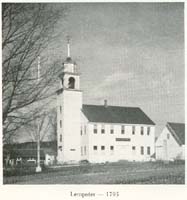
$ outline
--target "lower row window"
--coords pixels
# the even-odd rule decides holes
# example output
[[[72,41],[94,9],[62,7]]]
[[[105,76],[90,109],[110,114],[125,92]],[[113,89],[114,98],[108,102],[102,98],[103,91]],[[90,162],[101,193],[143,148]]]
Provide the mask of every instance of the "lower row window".
[[[143,155],[144,155],[144,146],[141,146],[140,149],[140,154]],[[150,155],[151,153],[151,149],[149,145],[147,148],[147,155]],[[94,145],[96,146],[93,146],[93,150],[96,151],[98,150],[98,146]],[[114,146],[110,146],[110,150],[113,151],[114,150]],[[105,150],[105,146],[101,146],[101,150]],[[132,150],[136,150],[136,146],[132,146]]]
[[[87,154],[86,153],[87,151],[86,146],[81,146],[81,154],[82,156]]]
[[[98,150],[98,146],[93,146],[93,150]],[[105,146],[101,146],[101,150],[105,150]],[[110,150],[114,150],[114,146],[110,146]]]
[[[145,154],[144,153],[144,148],[145,147],[141,146],[141,155]]]
[[[149,145],[147,148],[147,155],[150,155],[151,153],[151,149]],[[144,155],[144,148],[145,147],[141,146],[141,155]]]

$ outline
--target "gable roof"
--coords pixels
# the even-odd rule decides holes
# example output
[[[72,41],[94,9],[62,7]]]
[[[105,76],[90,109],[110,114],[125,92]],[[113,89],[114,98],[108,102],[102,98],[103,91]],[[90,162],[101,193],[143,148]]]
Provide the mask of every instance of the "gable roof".
[[[186,144],[185,143],[185,124],[183,123],[178,123],[168,122],[166,125],[169,130],[175,139],[179,144],[180,145]]]
[[[82,110],[84,114],[90,122],[109,123],[114,123],[133,124],[140,124],[155,125],[155,124],[140,108],[136,107],[126,107],[114,106],[94,105],[86,105],[84,104],[82,108]]]

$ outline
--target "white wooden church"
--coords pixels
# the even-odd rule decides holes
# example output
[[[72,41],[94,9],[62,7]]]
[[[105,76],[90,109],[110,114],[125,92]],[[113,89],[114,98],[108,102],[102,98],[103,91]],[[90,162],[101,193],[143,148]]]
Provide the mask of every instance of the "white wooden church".
[[[60,87],[57,93],[57,159],[59,163],[76,163],[82,160],[87,160],[92,163],[113,162],[121,160],[138,161],[150,161],[155,153],[155,124],[139,107],[125,107],[113,106],[107,105],[106,99],[103,105],[85,105],[82,101],[82,93],[80,86],[80,75],[78,72],[76,63],[70,58],[70,45],[68,41],[68,55],[64,63],[63,62],[62,72],[59,76]]]

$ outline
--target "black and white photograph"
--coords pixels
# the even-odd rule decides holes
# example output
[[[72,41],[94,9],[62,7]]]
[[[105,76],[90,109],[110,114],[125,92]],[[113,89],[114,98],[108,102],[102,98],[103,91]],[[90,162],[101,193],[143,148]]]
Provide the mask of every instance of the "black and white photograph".
[[[2,43],[2,149],[3,185],[46,185],[50,184],[67,185],[172,185],[185,185],[185,69],[184,24],[184,2],[73,2],[41,3],[33,1],[29,3],[5,2],[1,3]],[[69,195],[73,197],[95,197],[93,193],[82,194],[77,190],[75,194],[72,190]],[[116,190],[104,194],[108,197],[118,198],[119,194]]]

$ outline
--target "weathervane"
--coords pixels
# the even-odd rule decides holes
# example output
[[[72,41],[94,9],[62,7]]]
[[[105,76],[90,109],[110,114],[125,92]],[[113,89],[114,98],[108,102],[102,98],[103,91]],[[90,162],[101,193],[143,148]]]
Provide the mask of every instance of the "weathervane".
[[[68,55],[66,56],[70,57],[70,36],[68,34],[67,39],[67,45]]]

